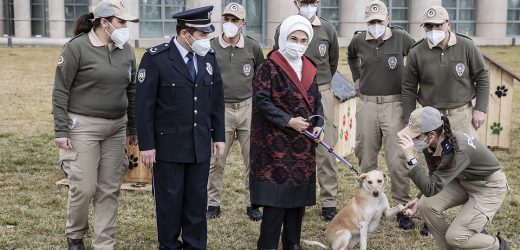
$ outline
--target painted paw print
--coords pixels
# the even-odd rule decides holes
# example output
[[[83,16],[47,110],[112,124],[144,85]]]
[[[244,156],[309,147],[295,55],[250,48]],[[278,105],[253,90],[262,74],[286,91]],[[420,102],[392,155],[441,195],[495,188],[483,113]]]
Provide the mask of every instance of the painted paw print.
[[[508,89],[503,85],[501,86],[497,86],[497,88],[495,92],[495,93],[499,98],[504,97],[508,94],[507,93]]]
[[[503,127],[501,127],[501,124],[496,122],[493,122],[492,126],[490,127],[492,131],[492,135],[493,134],[499,135],[500,133],[503,129]]]
[[[138,157],[133,155],[132,153],[129,157],[129,169],[132,169],[137,167],[138,165]]]

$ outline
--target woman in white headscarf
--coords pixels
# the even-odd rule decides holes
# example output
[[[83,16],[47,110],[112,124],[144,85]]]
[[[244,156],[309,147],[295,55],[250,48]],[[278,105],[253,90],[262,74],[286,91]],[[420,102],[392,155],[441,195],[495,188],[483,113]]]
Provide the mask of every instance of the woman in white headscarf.
[[[253,80],[253,105],[251,131],[250,165],[250,188],[252,204],[263,206],[263,214],[257,249],[277,249],[281,229],[283,224],[283,234],[282,239],[283,249],[299,249],[301,229],[305,206],[315,205],[316,195],[315,185],[316,174],[315,143],[301,132],[311,128],[315,134],[323,122],[318,119],[306,120],[313,115],[323,115],[321,100],[316,81],[317,66],[304,55],[308,43],[312,40],[313,30],[309,20],[299,15],[287,17],[280,26],[279,49],[271,51],[267,58],[257,71]]]

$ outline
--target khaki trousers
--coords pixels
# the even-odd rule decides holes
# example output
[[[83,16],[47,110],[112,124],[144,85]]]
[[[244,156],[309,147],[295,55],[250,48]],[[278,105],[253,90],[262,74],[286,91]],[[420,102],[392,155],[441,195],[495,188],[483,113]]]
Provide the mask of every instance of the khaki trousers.
[[[89,201],[93,198],[94,210],[94,221],[92,246],[96,249],[114,249],[115,243],[115,237],[116,219],[121,181],[125,168],[124,164],[128,162],[125,152],[127,116],[116,119],[106,119],[73,114],[68,114],[73,126],[70,133],[70,137],[73,148],[68,150],[60,149],[59,157],[62,162],[62,168],[70,182],[69,187],[67,210],[66,237],[73,239],[82,239],[88,230]]]
[[[408,169],[406,161],[399,146],[399,140],[397,133],[405,127],[401,120],[403,112],[401,102],[396,100],[400,100],[400,96],[397,95],[393,96],[383,96],[380,98],[385,98],[384,103],[377,103],[372,100],[364,100],[360,98],[357,105],[356,116],[356,139],[355,152],[360,164],[360,170],[365,173],[378,168],[378,154],[383,144],[385,160],[389,170],[391,182],[391,189],[393,201],[398,204],[405,204],[412,199],[409,194],[410,190],[410,183],[408,175]]]
[[[250,130],[252,107],[252,100],[251,98],[239,103],[225,103],[225,145],[224,156],[216,162],[212,156],[210,165],[208,185],[208,206],[221,206],[221,197],[224,169],[226,164],[226,160],[230,150],[237,139],[240,143],[245,173],[244,185],[245,189],[245,203],[250,207],[249,174],[249,161],[250,139]]]
[[[441,114],[449,119],[450,123],[451,129],[460,132],[465,133],[470,136],[476,136],[476,131],[473,126],[472,121],[473,107],[469,106],[465,107],[463,107],[456,109],[452,109],[448,111],[440,109]]]
[[[336,207],[336,196],[338,188],[338,167],[334,156],[322,146],[318,145],[316,149],[317,173],[317,177],[320,189],[320,199],[322,207]],[[337,142],[338,138],[337,128],[335,124],[338,124],[337,119],[334,114],[334,98],[330,84],[318,85],[321,96],[321,100],[326,121],[323,140],[326,144],[333,148]]]
[[[441,192],[434,196],[430,197],[422,196],[419,202],[419,208],[426,222],[436,241],[438,247],[443,250],[450,249],[499,249],[499,244],[498,239],[490,235],[480,233],[492,219],[505,198],[507,190],[507,183],[505,175],[502,170],[498,170],[483,181],[469,181],[456,179],[449,183]],[[459,205],[463,205],[451,224],[447,223],[443,211]]]

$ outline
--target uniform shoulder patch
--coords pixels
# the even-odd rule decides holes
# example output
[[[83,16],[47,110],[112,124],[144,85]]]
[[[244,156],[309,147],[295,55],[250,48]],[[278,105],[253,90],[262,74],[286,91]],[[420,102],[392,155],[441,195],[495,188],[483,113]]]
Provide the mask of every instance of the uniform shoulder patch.
[[[146,50],[150,55],[155,55],[160,53],[166,50],[170,47],[169,43],[164,43],[157,46],[150,48]]]
[[[424,39],[423,37],[422,39],[421,39],[413,44],[410,48],[410,49],[416,46],[421,43]]]
[[[366,30],[358,30],[354,32],[354,36],[355,35],[367,32]]]
[[[458,36],[460,36],[466,38],[470,40],[472,40],[472,38],[466,35],[458,33],[454,33]]]

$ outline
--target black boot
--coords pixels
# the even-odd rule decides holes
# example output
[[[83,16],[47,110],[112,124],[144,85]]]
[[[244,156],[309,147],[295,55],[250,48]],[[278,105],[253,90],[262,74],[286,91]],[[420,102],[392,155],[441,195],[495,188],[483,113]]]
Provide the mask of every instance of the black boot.
[[[506,250],[510,249],[510,242],[509,242],[502,237],[500,236],[500,232],[498,232],[496,236],[498,238],[499,242],[499,250]]]
[[[399,227],[405,230],[411,229],[415,227],[415,224],[412,218],[408,216],[404,215],[404,213],[403,212],[399,212],[397,215],[397,220],[399,224]]]
[[[68,248],[70,250],[83,250],[85,249],[84,244],[82,239],[75,239],[67,238]]]
[[[336,214],[336,208],[334,207],[323,207],[322,210],[322,215],[325,221],[332,221]]]
[[[255,221],[260,221],[262,218],[262,214],[259,209],[260,208],[256,207],[252,206],[254,207],[248,207],[246,208],[246,212],[250,220]]]
[[[220,208],[220,206],[208,206],[206,217],[208,221],[209,220],[219,218],[221,213]]]

